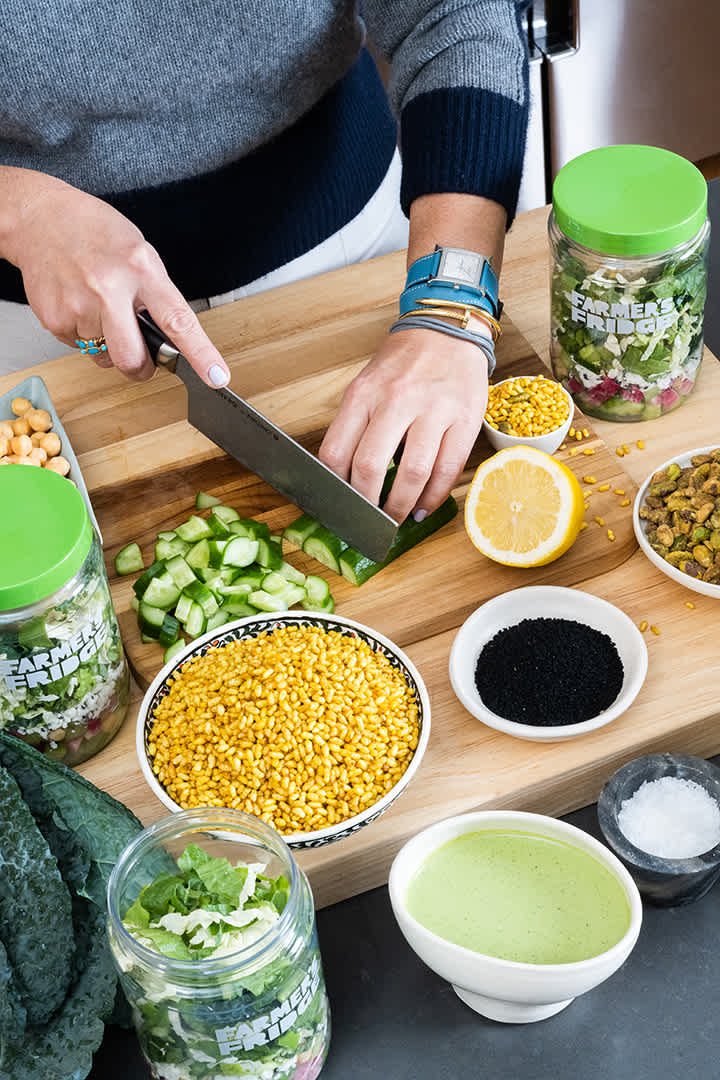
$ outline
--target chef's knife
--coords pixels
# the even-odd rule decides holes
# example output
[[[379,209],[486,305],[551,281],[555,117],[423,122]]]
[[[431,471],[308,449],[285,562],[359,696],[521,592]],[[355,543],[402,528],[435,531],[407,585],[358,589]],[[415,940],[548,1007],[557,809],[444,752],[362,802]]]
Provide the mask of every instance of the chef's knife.
[[[388,553],[398,527],[395,521],[240,397],[228,388],[213,389],[203,382],[185,358],[154,322],[146,311],[137,314],[140,328],[153,361],[179,376],[185,384],[188,395],[188,420],[194,427],[303,510],[314,517],[371,560],[382,561]]]

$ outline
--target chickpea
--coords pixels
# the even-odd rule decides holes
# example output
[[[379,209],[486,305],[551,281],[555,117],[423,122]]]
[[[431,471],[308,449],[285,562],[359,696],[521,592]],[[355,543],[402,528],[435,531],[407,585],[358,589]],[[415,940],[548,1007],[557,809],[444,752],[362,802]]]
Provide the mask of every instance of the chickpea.
[[[44,437],[46,433],[42,432],[33,431],[30,436],[33,447],[37,447],[41,445],[41,441]]]
[[[33,447],[28,456],[35,463],[42,465],[48,460],[47,452],[41,447]]]
[[[10,440],[6,437],[0,434],[0,457],[3,457],[7,455],[9,451],[9,446]]]
[[[27,434],[14,436],[11,441],[10,446],[13,454],[22,457],[28,457],[33,448],[30,438]]]
[[[67,476],[70,470],[70,463],[63,457],[59,455],[48,459],[45,465],[45,468],[62,476]]]
[[[38,442],[34,444],[45,451],[48,458],[51,458],[59,454],[61,449],[61,442],[59,436],[54,432],[36,432],[33,434],[38,436]]]
[[[32,409],[25,415],[32,430],[45,432],[49,431],[52,426],[52,420],[49,413],[45,410],[41,409]]]
[[[20,417],[24,415],[32,406],[31,402],[26,397],[15,397],[11,403],[11,409],[15,416]]]
[[[9,441],[13,437],[15,433],[13,429],[11,421],[0,421],[0,437],[4,437]]]
[[[28,420],[25,416],[24,416],[11,422],[13,434],[17,436],[24,435],[30,435],[32,429]]]

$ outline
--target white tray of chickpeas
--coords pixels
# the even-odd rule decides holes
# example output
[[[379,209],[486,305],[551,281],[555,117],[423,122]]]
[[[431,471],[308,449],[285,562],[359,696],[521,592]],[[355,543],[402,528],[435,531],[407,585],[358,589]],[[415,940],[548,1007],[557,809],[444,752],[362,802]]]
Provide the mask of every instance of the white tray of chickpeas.
[[[0,465],[22,464],[42,467],[58,473],[74,483],[82,495],[94,527],[102,541],[100,531],[78,463],[69,441],[55,410],[45,383],[39,375],[29,377],[0,398]]]

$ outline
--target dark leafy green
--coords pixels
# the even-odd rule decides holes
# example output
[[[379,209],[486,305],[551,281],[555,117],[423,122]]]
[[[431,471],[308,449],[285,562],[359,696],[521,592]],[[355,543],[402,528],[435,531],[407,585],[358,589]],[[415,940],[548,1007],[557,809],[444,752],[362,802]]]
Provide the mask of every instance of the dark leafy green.
[[[59,1010],[48,1024],[40,1028],[27,1028],[22,1045],[9,1051],[0,1069],[0,1080],[85,1080],[92,1066],[92,1056],[102,1042],[105,1020],[112,1012],[116,994],[117,980],[105,934],[105,913],[91,903],[86,906],[89,925],[89,948],[84,969]]]
[[[18,991],[30,1024],[41,1024],[47,1021],[62,1002],[70,985],[74,935],[73,930],[70,893],[60,874],[57,863],[23,799],[17,783],[7,769],[0,769],[0,934],[13,970]]]
[[[4,947],[0,941],[0,1067],[10,1047],[18,1043],[22,1038],[25,1030],[26,1014],[15,985],[14,975]]]

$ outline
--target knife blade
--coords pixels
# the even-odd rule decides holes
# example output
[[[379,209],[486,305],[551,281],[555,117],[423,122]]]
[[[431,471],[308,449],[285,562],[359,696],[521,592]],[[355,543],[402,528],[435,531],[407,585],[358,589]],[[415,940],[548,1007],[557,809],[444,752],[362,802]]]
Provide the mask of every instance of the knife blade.
[[[364,555],[375,561],[382,561],[388,553],[399,525],[380,508],[365,497],[243,399],[227,387],[215,389],[204,383],[181,353],[145,311],[136,314],[140,329],[154,363],[171,371],[185,383],[188,396],[188,421],[208,438],[304,511],[311,515]]]

